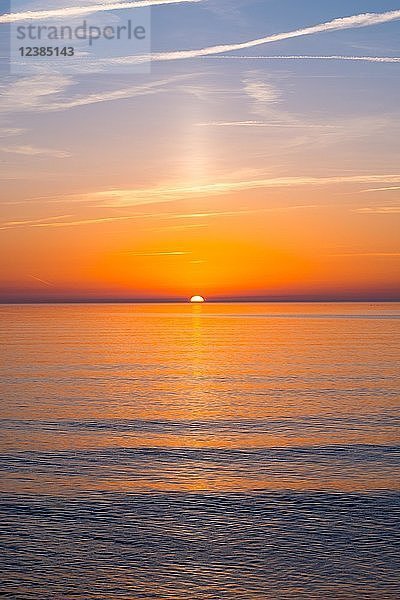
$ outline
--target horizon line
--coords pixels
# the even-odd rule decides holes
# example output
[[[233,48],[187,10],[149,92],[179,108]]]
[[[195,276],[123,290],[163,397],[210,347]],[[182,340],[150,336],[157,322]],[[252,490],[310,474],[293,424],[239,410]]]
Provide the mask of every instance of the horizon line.
[[[206,299],[206,304],[234,304],[268,303],[272,304],[277,303],[400,303],[400,296],[355,296],[340,296],[336,297],[328,296],[291,296],[267,297],[221,297]],[[0,305],[30,305],[35,304],[39,305],[54,304],[60,305],[63,304],[190,304],[190,298],[143,298],[145,299],[131,298],[123,299],[117,298],[34,298],[8,298],[0,299]]]

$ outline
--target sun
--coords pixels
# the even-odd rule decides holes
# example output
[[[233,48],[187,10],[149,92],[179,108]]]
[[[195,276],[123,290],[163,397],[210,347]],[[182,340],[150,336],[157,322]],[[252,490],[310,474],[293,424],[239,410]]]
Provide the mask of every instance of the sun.
[[[193,303],[204,303],[205,301],[204,297],[203,297],[199,295],[195,295],[190,298],[190,302]]]

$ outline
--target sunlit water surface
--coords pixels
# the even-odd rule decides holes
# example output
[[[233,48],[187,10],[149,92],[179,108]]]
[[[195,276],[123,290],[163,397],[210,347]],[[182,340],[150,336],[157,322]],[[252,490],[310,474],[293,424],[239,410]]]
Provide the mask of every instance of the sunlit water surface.
[[[398,371],[400,310],[397,304],[208,304],[202,305],[60,305],[0,306],[1,446],[1,513],[2,597],[18,600],[221,599],[400,599],[399,538],[399,388]]]

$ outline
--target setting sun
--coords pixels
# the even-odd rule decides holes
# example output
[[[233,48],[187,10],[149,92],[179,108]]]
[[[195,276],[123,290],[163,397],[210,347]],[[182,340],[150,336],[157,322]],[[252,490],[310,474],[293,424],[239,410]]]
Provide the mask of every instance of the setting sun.
[[[205,301],[204,297],[203,297],[199,295],[194,295],[196,296],[191,297],[190,302],[193,303],[204,303]]]

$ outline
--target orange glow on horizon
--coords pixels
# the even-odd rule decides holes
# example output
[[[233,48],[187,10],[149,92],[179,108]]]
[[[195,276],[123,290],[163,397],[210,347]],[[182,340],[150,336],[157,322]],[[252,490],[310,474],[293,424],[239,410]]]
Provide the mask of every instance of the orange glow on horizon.
[[[398,291],[399,255],[395,250],[398,238],[396,222],[385,215],[379,216],[347,211],[332,202],[328,206],[329,192],[303,188],[294,190],[280,190],[241,192],[220,197],[207,199],[180,200],[152,206],[147,213],[143,213],[143,207],[130,209],[128,216],[92,223],[89,217],[100,216],[105,209],[93,209],[94,215],[84,212],[73,220],[67,216],[53,222],[11,226],[2,230],[0,238],[0,300],[9,298],[100,299],[179,299],[192,298],[194,281],[207,299],[253,297],[289,297],[373,298],[379,296],[395,299]],[[62,214],[67,214],[68,198]]]

